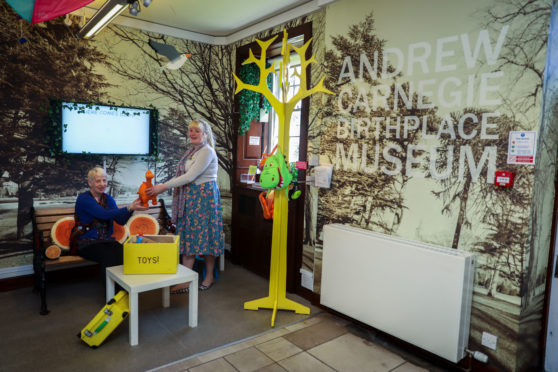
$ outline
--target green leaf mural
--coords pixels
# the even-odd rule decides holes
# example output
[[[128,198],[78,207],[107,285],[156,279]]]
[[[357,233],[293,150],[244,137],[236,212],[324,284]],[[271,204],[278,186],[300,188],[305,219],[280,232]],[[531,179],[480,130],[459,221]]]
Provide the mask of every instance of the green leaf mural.
[[[260,119],[260,110],[262,109],[267,113],[271,107],[267,99],[259,93],[247,90],[243,90],[239,95],[240,116],[239,135],[244,135],[249,130],[251,121]],[[241,67],[239,74],[240,78],[248,84],[258,85],[260,76],[259,69],[255,63],[250,63]],[[272,90],[272,77],[270,74],[267,79],[267,84],[269,89]],[[271,64],[266,64],[267,69]]]

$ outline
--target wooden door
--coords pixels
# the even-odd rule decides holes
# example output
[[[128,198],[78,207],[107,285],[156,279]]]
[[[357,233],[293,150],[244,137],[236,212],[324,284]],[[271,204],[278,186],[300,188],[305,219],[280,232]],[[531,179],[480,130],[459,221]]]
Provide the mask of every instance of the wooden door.
[[[250,166],[257,166],[262,156],[262,152],[265,147],[267,142],[265,136],[265,123],[255,121],[251,121],[250,128],[244,135],[238,135],[237,140],[236,167],[235,177],[236,185],[247,184],[241,180],[243,175],[247,175]]]

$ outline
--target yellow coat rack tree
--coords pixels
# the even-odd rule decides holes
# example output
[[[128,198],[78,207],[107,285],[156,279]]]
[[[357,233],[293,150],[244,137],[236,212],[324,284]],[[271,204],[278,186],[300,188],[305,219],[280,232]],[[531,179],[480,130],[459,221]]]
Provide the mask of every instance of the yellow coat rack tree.
[[[324,76],[316,86],[308,90],[306,81],[307,67],[316,61],[313,55],[307,60],[306,52],[311,42],[311,38],[300,49],[288,43],[287,31],[283,31],[282,51],[282,59],[279,63],[279,85],[281,97],[276,98],[267,86],[267,76],[275,71],[275,63],[266,69],[266,55],[267,49],[277,37],[264,41],[256,40],[261,48],[261,57],[256,59],[251,50],[249,56],[242,64],[254,63],[259,67],[260,73],[259,85],[252,85],[244,83],[234,74],[237,86],[235,94],[245,89],[260,93],[268,100],[278,116],[278,144],[284,154],[289,154],[289,132],[291,116],[295,106],[299,101],[317,92],[334,94],[323,86]],[[288,199],[285,192],[275,192],[273,221],[271,259],[269,289],[269,296],[244,303],[244,309],[256,310],[260,308],[273,309],[271,326],[274,326],[277,310],[290,310],[300,314],[310,314],[309,308],[286,298],[286,269],[288,210]],[[291,48],[301,57],[300,70],[293,73],[300,78],[300,86],[298,92],[287,101],[287,94],[289,90],[289,65]]]

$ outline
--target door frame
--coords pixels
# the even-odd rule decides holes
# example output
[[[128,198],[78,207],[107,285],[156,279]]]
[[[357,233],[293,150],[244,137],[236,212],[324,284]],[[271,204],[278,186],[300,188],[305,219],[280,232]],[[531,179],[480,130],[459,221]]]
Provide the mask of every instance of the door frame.
[[[543,319],[541,336],[540,340],[542,361],[542,367],[547,368],[547,362],[550,362],[549,350],[558,348],[558,344],[552,345],[548,344],[549,338],[549,331],[557,332],[557,336],[555,339],[558,343],[558,329],[550,329],[550,325],[551,306],[553,311],[558,313],[558,277],[555,278],[554,275],[558,275],[558,265],[556,256],[558,255],[556,248],[558,232],[558,196],[558,179],[555,178],[554,187],[554,196],[553,218],[551,232],[551,240],[549,250],[547,270],[547,275],[545,287],[545,295],[543,309]],[[558,358],[554,357],[551,361],[557,361]]]

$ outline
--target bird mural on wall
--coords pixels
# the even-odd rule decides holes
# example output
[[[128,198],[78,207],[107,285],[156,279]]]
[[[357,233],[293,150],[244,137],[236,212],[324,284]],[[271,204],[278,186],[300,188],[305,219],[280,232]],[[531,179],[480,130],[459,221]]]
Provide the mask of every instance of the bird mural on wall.
[[[193,55],[190,53],[179,53],[174,46],[166,44],[160,43],[150,39],[148,43],[155,52],[167,58],[169,62],[161,67],[166,68],[173,70],[177,70]]]

